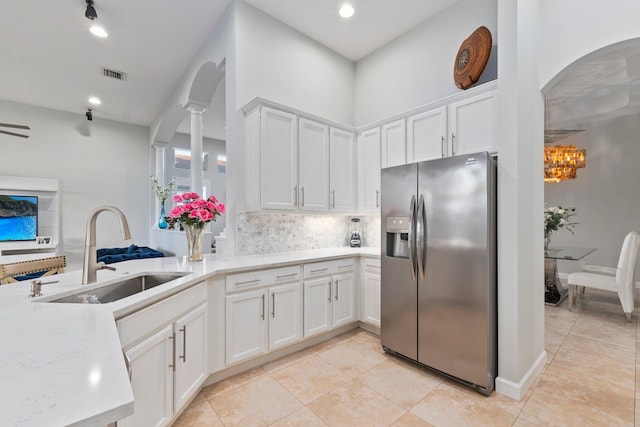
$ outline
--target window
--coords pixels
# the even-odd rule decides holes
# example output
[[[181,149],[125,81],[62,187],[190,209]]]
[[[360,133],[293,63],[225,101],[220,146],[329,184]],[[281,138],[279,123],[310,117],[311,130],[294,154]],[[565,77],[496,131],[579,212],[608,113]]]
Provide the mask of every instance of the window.
[[[191,161],[191,151],[187,149],[178,148],[174,148],[174,168],[179,169],[191,169],[190,165]],[[208,153],[202,153],[203,165],[203,171],[207,170],[208,157]]]

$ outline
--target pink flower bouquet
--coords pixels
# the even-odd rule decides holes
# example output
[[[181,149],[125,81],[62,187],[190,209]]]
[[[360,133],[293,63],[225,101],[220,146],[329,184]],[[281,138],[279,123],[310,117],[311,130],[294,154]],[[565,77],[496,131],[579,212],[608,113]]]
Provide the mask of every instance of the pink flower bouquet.
[[[175,219],[185,225],[197,226],[203,228],[211,221],[215,221],[216,217],[225,213],[226,209],[224,204],[219,202],[215,196],[211,195],[207,199],[203,199],[196,193],[190,192],[173,196],[173,201],[178,205],[170,212],[170,217]]]

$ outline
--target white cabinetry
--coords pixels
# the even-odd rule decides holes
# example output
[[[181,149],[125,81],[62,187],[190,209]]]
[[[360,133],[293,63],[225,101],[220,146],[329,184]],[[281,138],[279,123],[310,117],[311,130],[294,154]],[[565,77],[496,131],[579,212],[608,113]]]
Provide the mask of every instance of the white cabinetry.
[[[119,426],[137,426],[146,425],[161,426],[168,425],[174,415],[197,393],[207,376],[207,319],[206,288],[205,284],[198,284],[187,290],[125,317],[117,321],[120,337],[126,356],[130,359],[132,372],[131,382],[134,395],[135,414],[117,422]]]
[[[361,293],[362,297],[361,304],[362,310],[361,321],[376,327],[380,327],[380,285],[381,281],[380,270],[380,259],[364,258],[362,261],[362,291]]]
[[[359,185],[359,207],[361,210],[374,211],[378,210],[380,205],[380,187],[381,151],[380,128],[377,127],[363,132],[360,134],[358,142],[359,173],[358,177]]]
[[[329,205],[329,131],[327,125],[303,118],[299,118],[299,136],[298,140],[299,158],[299,209],[304,210],[327,210]]]
[[[350,211],[355,209],[356,205],[355,188],[356,190],[355,173],[355,152],[354,133],[335,128],[331,128],[330,133],[330,159],[329,163],[330,167],[330,186],[331,190],[330,197],[330,206],[331,210],[340,211]]]
[[[302,286],[300,280],[300,270],[297,266],[237,274],[227,276],[226,316],[226,364],[230,365],[302,340]],[[253,288],[232,294],[235,290]]]
[[[381,161],[382,168],[390,167],[404,164],[407,162],[406,151],[406,130],[405,119],[402,119],[383,125],[381,131],[382,142]]]
[[[407,163],[429,160],[437,158],[484,151],[495,152],[494,109],[493,92],[487,92],[458,101],[445,106],[424,112],[407,118]]]
[[[298,154],[297,131],[297,119],[295,115],[262,106],[260,114],[260,167],[261,207],[265,209],[282,209],[291,210],[297,208],[298,190]]]
[[[355,262],[352,258],[342,260],[328,261],[304,265],[304,338],[312,336],[352,322],[356,320],[355,311],[355,275],[353,271]]]

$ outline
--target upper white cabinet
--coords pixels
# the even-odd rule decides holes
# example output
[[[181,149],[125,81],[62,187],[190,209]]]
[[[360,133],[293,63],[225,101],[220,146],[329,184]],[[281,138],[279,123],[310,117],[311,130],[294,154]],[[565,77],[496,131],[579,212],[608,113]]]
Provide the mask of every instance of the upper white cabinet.
[[[407,163],[409,163],[443,157],[447,156],[447,107],[442,107],[407,118]]]
[[[299,158],[299,206],[300,210],[327,210],[329,206],[329,126],[300,117],[298,142]]]
[[[330,167],[330,209],[337,211],[351,211],[356,209],[356,197],[355,151],[354,133],[335,128],[331,128],[330,133],[330,159],[329,163]]]
[[[297,117],[291,114],[266,107],[262,107],[260,117],[260,159],[261,175],[260,179],[261,197],[261,207],[265,209],[281,209],[290,210],[297,209],[298,200],[298,150]]]
[[[358,140],[358,164],[359,210],[375,211],[379,209],[380,203],[380,189],[381,149],[380,128],[376,127],[368,130],[361,133]]]
[[[383,125],[381,131],[382,144],[381,161],[382,168],[390,167],[404,164],[407,162],[406,151],[406,130],[405,119],[402,119]]]
[[[493,92],[489,92],[456,102],[451,104],[449,108],[449,130],[451,147],[450,156],[483,151],[495,152],[495,122],[494,117],[495,113]]]

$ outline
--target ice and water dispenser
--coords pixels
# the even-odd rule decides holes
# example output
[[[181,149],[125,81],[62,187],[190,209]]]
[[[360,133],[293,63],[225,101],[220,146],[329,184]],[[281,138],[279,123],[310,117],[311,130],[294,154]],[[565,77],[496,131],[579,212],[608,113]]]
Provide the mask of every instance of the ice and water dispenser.
[[[409,217],[386,217],[386,254],[389,257],[404,258],[409,258],[409,236],[411,224]]]

